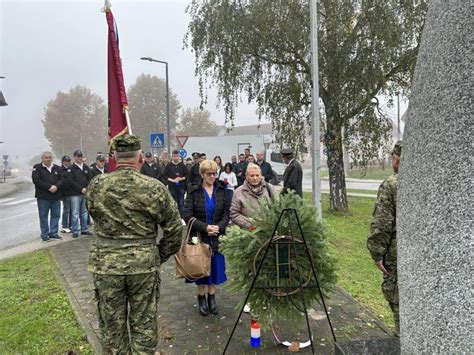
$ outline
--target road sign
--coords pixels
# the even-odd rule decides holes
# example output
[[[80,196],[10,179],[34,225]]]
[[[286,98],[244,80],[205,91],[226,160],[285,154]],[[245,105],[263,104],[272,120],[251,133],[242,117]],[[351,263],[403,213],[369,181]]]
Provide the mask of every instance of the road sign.
[[[184,146],[186,143],[189,137],[190,136],[176,136],[176,139],[181,148],[184,148]]]
[[[151,148],[164,148],[164,141],[165,143],[164,133],[151,133],[150,136],[150,142]]]
[[[325,147],[323,149],[323,154],[326,156],[328,156],[328,149],[329,148]]]
[[[183,159],[187,157],[187,151],[185,149],[181,148],[179,151],[179,154]]]

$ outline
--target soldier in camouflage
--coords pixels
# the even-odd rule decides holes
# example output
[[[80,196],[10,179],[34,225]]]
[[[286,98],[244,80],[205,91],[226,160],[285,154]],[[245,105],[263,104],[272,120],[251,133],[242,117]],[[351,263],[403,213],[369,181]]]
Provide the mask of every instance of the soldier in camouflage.
[[[402,142],[398,141],[395,145],[392,154],[392,166],[394,174],[385,179],[379,188],[377,199],[373,213],[370,232],[367,242],[368,249],[376,265],[383,274],[382,291],[393,313],[395,324],[395,335],[399,336],[399,303],[397,269],[397,251],[396,228],[397,181],[402,147]]]
[[[121,136],[116,137],[113,143],[117,165],[117,170],[109,174],[98,175],[91,181],[86,195],[88,209],[95,222],[95,231],[87,269],[93,273],[99,317],[99,325],[105,349],[107,354],[154,354],[157,344],[157,305],[160,285],[159,266],[179,249],[182,235],[182,226],[176,204],[164,185],[156,179],[141,174],[140,169],[143,159],[139,136]],[[163,236],[157,245],[156,240],[159,225],[163,230]]]

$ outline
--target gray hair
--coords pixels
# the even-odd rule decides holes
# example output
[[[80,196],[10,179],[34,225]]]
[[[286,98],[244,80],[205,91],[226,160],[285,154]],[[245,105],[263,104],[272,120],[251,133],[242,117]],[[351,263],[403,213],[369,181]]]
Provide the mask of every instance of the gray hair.
[[[141,152],[141,150],[135,150],[137,151],[119,152],[114,152],[116,160],[132,160],[137,159]]]
[[[249,170],[252,169],[258,169],[261,175],[261,169],[259,165],[257,164],[251,163],[247,165],[246,174],[247,175]]]
[[[51,155],[52,158],[52,154],[53,155],[51,151],[45,151],[41,154],[41,158],[43,158],[47,155]]]

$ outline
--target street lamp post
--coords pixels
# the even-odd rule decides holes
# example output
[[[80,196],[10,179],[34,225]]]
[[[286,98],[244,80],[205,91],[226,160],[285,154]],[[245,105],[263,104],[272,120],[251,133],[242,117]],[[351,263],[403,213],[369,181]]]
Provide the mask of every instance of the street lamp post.
[[[170,116],[169,95],[169,87],[168,66],[168,62],[164,61],[157,60],[150,57],[142,57],[139,59],[158,63],[165,64],[166,70],[166,105],[167,125],[167,146],[168,154],[171,154],[171,137],[170,120]]]
[[[312,192],[313,202],[317,209],[317,218],[318,222],[322,222],[321,199],[321,189],[320,170],[321,166],[320,161],[320,128],[319,105],[319,77],[318,54],[318,42],[317,38],[318,34],[317,15],[317,0],[310,0],[310,7],[311,33],[311,41],[312,87],[312,168]]]

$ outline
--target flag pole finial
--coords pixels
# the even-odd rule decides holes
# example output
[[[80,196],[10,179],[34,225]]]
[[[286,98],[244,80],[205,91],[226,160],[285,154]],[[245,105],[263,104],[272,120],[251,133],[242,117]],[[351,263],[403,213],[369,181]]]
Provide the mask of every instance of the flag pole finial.
[[[109,0],[104,0],[104,6],[101,10],[102,12],[106,12],[111,10],[111,4]]]

